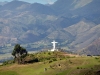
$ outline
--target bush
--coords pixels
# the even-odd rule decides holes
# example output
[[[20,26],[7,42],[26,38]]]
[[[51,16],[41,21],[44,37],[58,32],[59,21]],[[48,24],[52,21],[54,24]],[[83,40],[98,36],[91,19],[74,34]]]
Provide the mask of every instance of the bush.
[[[52,63],[52,60],[50,60],[49,63]]]
[[[49,55],[51,55],[50,51],[48,54]]]
[[[69,61],[70,65],[72,63],[70,59]]]
[[[46,54],[46,52],[43,53]]]
[[[50,57],[44,59],[49,60],[50,60]]]
[[[95,59],[100,59],[97,57],[95,57]]]
[[[78,66],[77,69],[80,69]]]
[[[54,57],[53,61],[57,61],[56,57],[55,59]]]
[[[5,61],[5,63],[4,61],[2,65],[7,65],[8,63],[8,61]]]

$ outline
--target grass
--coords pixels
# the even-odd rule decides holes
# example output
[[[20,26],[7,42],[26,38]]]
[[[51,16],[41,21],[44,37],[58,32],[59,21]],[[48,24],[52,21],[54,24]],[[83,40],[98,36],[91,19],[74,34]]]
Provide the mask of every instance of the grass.
[[[47,59],[47,62],[46,59],[44,64],[44,60],[42,63],[42,61],[40,62],[29,64],[22,65],[14,64],[7,65],[3,66],[0,66],[0,75],[84,75],[86,73],[90,74],[91,75],[92,75],[93,72],[95,72],[100,69],[100,68],[93,67],[96,65],[100,65],[100,58],[99,56],[97,60],[95,57],[82,57],[78,56],[80,57],[66,57],[61,60],[59,59],[58,61],[59,56],[57,59],[57,61],[54,61],[49,63]],[[52,54],[51,52],[50,55],[47,51],[46,53],[38,54],[36,55],[39,56],[41,55],[41,57],[43,56],[48,57],[54,54],[54,53]],[[46,71],[45,69],[46,67]],[[88,73],[89,72],[91,73]]]
[[[1,70],[0,75],[20,75],[16,73],[17,72],[11,71],[2,71]]]

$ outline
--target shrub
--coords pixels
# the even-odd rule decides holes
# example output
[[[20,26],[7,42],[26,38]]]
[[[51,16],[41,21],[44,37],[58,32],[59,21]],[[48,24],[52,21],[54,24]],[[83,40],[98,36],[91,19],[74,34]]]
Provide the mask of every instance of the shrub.
[[[72,63],[69,59],[69,63],[71,64]]]
[[[50,57],[44,59],[49,60],[50,60]]]
[[[46,54],[46,52],[43,53]]]
[[[57,61],[56,57],[55,59],[54,57],[53,61]]]
[[[52,63],[52,60],[50,60],[49,63]]]
[[[80,69],[78,66],[77,69]]]
[[[95,59],[100,59],[97,57],[95,57]]]
[[[32,61],[36,62],[39,62],[38,58],[36,58]]]
[[[49,55],[51,55],[50,51],[48,54]]]
[[[2,65],[7,65],[8,63],[8,61],[4,61]]]

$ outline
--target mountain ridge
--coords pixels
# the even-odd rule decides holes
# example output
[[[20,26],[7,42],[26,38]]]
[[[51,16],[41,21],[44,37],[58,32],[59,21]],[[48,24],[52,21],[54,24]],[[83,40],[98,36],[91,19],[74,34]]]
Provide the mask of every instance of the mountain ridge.
[[[56,40],[60,43],[59,44],[58,46],[63,48],[67,50],[72,50],[76,51],[87,47],[88,46],[94,41],[100,37],[99,35],[99,31],[100,31],[98,28],[100,23],[99,18],[100,20],[100,10],[98,7],[100,6],[99,3],[100,1],[98,0],[92,0],[86,1],[80,0],[82,1],[76,0],[57,0],[54,4],[47,6],[49,5],[45,5],[37,3],[30,4],[30,3],[19,1],[15,1],[9,2],[6,4],[0,7],[0,32],[0,45],[1,47],[6,45],[9,44],[13,44],[13,45],[17,43],[24,44],[28,44],[33,50],[34,46],[33,46],[29,44],[37,44],[39,49],[45,48],[45,45],[46,43],[47,45],[46,47],[49,48],[52,46],[50,43],[52,40]],[[83,4],[84,5],[80,6],[82,2]],[[76,4],[79,3],[79,5]]]

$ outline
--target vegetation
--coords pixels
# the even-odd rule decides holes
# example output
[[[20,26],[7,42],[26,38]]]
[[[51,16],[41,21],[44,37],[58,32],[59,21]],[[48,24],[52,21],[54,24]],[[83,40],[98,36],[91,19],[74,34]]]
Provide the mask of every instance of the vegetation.
[[[12,71],[8,71],[4,72],[0,72],[0,75],[18,75],[16,72]]]
[[[26,54],[28,55],[24,58],[24,62],[27,64],[20,64],[20,65],[16,63],[12,64],[10,63],[14,61],[10,61],[6,62],[5,61],[6,65],[0,66],[0,74],[3,75],[100,75],[99,71],[100,69],[100,57],[98,56],[79,56],[71,54],[68,54],[64,52],[56,51],[58,52],[54,51],[54,52],[43,51],[41,52],[30,54]]]
[[[22,47],[18,44],[16,44],[12,53],[13,57],[14,55],[15,62],[18,61],[18,64],[23,63],[24,59],[27,55],[27,53],[26,49]]]

